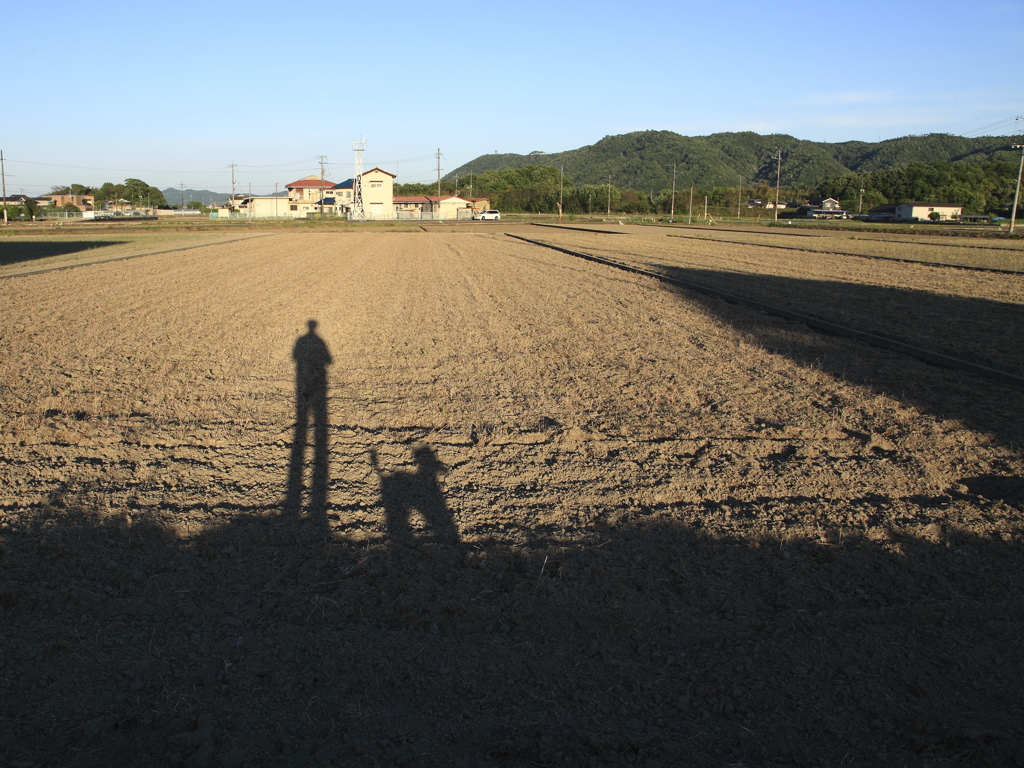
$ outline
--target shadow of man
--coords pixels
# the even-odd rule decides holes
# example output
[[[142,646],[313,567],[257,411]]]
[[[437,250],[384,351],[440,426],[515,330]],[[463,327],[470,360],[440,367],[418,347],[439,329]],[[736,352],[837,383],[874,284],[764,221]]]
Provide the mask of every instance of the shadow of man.
[[[285,505],[285,512],[298,517],[301,511],[304,463],[310,421],[314,430],[312,479],[309,496],[307,513],[310,518],[326,519],[328,477],[328,457],[327,368],[333,361],[326,344],[316,332],[317,320],[308,320],[308,332],[297,339],[292,354],[296,369],[296,414],[294,438],[292,445]]]
[[[437,457],[433,449],[427,445],[420,445],[412,453],[417,467],[414,472],[399,471],[389,472],[380,468],[376,449],[370,449],[370,461],[379,478],[381,493],[381,502],[385,510],[386,522],[389,537],[395,542],[411,543],[413,538],[409,517],[414,510],[418,512],[427,524],[430,539],[440,543],[457,544],[460,540],[452,515],[446,504],[438,477],[448,469]]]

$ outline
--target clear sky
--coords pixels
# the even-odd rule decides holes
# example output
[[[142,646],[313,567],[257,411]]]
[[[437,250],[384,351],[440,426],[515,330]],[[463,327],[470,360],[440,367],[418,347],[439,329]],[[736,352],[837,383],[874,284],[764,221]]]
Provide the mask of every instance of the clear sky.
[[[1024,128],[1024,47],[1024,0],[901,2],[646,2],[392,3],[292,3],[254,0],[238,3],[85,3],[57,0],[47,5],[9,2],[0,13],[6,73],[0,95],[0,146],[5,156],[8,193],[44,194],[54,185],[142,179],[155,186],[231,191],[231,163],[241,192],[266,193],[320,169],[318,157],[325,154],[329,177],[340,181],[352,176],[353,142],[365,137],[364,169],[377,165],[398,175],[398,183],[433,181],[440,149],[442,174],[490,152],[563,151],[594,143],[604,136],[651,128],[698,136],[721,131],[781,132],[812,141],[880,140],[910,134],[1009,135]]]

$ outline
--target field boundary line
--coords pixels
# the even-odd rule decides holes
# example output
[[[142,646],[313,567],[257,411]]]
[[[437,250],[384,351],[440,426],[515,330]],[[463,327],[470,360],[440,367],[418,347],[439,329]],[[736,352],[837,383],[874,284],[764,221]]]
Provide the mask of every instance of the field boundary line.
[[[531,225],[539,227],[564,229],[572,231],[588,232],[608,234],[619,235],[627,234],[629,233],[609,230],[603,230],[556,224],[549,224],[532,222]]]
[[[1008,372],[975,363],[943,353],[933,351],[819,318],[772,305],[753,299],[712,288],[701,284],[683,280],[593,255],[571,250],[509,233],[505,235],[532,244],[558,251],[566,254],[679,286],[735,304],[801,323],[818,332],[856,340],[878,348],[900,353],[926,363],[949,369],[967,372],[1002,383],[1024,389],[1024,378]]]
[[[102,259],[46,268],[27,272],[20,272],[12,274],[0,275],[0,279],[11,279],[21,277],[25,277],[89,266],[103,264],[177,252],[203,247],[228,244],[277,235],[278,233],[267,233],[269,234],[255,235],[211,243],[189,246],[139,254]]]
[[[819,250],[791,246],[723,240],[714,240],[714,242],[761,248],[769,248],[827,255],[837,255],[897,263],[911,264],[932,267],[1012,275],[1024,275],[1024,271],[941,263],[902,258],[862,254],[847,252]],[[707,241],[707,238],[676,234],[670,234],[666,237],[671,237]]]
[[[961,245],[953,243],[924,243],[912,241],[905,243],[899,243],[903,245],[907,244],[930,247],[965,248],[981,250],[1006,251],[1016,253],[1020,252],[1024,249],[1020,248],[985,245]],[[877,242],[894,243],[895,241],[872,237],[859,237],[854,239],[864,242]]]
[[[752,229],[740,229],[718,226],[713,227],[684,224],[663,224],[632,222],[632,226],[704,231],[711,232],[729,232],[758,235],[775,235],[793,237],[825,238],[838,237],[845,233],[853,234],[855,239],[883,242],[895,242],[875,237],[860,237],[855,230],[833,229],[810,232],[787,231],[776,226],[768,225],[772,231],[760,231]],[[955,233],[962,233],[966,236],[984,238],[1000,238],[1000,233],[987,232],[979,234],[977,230],[956,229]],[[942,247],[962,247],[983,249],[1016,251],[1021,249],[1009,247],[974,245],[968,246],[959,246],[947,243],[935,243]],[[923,232],[912,234],[904,232],[890,232],[896,237],[911,237],[919,234],[923,236],[942,237],[947,235]],[[918,242],[910,241],[914,244],[923,245],[932,245]]]
[[[730,232],[746,234],[765,235],[778,235],[792,237],[825,238],[829,236],[816,233],[788,231],[783,230],[778,232],[764,232],[744,229],[724,228],[719,226],[709,229],[707,225],[703,226],[699,226],[675,224],[644,224],[640,223],[633,226],[642,226],[658,228],[663,227],[680,230],[691,230],[711,232]]]

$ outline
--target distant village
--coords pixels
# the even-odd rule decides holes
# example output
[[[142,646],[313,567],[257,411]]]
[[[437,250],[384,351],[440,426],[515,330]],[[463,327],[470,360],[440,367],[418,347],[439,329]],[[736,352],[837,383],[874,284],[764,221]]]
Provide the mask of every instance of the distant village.
[[[491,207],[488,198],[447,195],[394,196],[394,174],[376,167],[361,174],[358,180],[350,179],[337,183],[315,175],[307,176],[286,185],[287,196],[267,196],[233,195],[225,204],[201,210],[160,209],[123,200],[108,203],[97,209],[94,195],[50,194],[35,198],[20,195],[0,200],[0,205],[23,206],[30,199],[40,208],[62,208],[69,205],[77,207],[85,219],[125,217],[162,217],[208,215],[212,218],[238,219],[293,218],[299,219],[337,217],[360,220],[452,220],[469,219]]]
[[[836,219],[858,219],[867,221],[880,222],[942,221],[976,219],[987,220],[985,216],[963,217],[961,205],[921,202],[906,202],[879,205],[870,209],[865,213],[853,213],[842,209],[839,200],[830,197],[809,199],[805,202],[793,201],[778,205],[787,211],[779,218]],[[775,203],[771,201],[762,202],[758,199],[747,199],[747,209],[762,208],[770,210],[775,209]]]

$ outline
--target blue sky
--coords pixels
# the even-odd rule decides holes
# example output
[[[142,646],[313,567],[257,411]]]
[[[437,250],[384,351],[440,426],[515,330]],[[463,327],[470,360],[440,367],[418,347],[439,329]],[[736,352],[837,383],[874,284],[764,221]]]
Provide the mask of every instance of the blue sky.
[[[0,146],[5,156],[8,193],[44,194],[52,185],[143,179],[152,185],[230,191],[232,162],[239,191],[268,192],[319,169],[317,157],[326,154],[329,176],[339,181],[351,177],[354,141],[366,137],[365,168],[380,165],[405,182],[434,180],[439,148],[443,174],[487,152],[563,151],[594,143],[604,136],[651,128],[698,136],[721,131],[783,133],[814,141],[878,140],[911,134],[1010,135],[1024,126],[1024,71],[1024,0],[987,2],[732,3],[715,6],[685,2],[612,3],[601,0],[561,3],[385,4],[248,2],[205,4],[83,4],[58,0],[44,8],[21,2],[3,10],[4,63],[25,67],[22,75],[8,74],[0,98]]]

